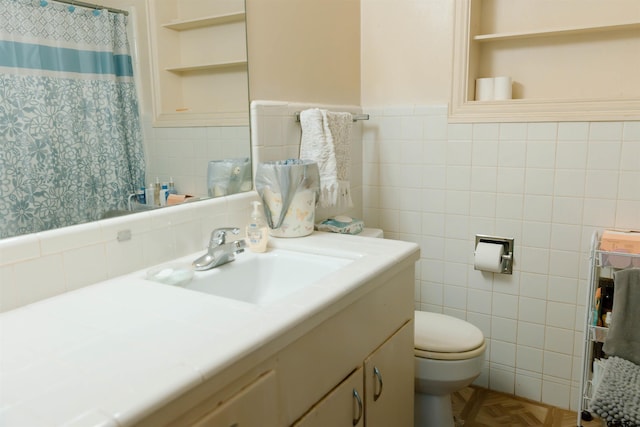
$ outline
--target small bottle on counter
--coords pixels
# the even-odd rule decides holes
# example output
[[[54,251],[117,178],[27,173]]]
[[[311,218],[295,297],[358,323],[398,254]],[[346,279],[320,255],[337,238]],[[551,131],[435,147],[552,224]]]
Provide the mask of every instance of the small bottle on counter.
[[[170,194],[177,194],[177,190],[175,188],[173,177],[170,177],[168,188],[169,195]]]
[[[168,185],[167,183],[163,183],[161,187],[161,189],[159,193],[160,206],[166,206],[169,192],[168,194]]]
[[[246,228],[246,241],[247,245],[251,251],[260,253],[266,251],[268,238],[268,228],[262,213],[260,212],[259,207],[261,203],[257,201],[253,201],[253,211],[252,211],[249,223]]]
[[[156,206],[160,206],[160,191],[161,187],[160,186],[160,182],[158,177],[156,177],[156,181],[154,187],[154,203]]]
[[[136,194],[137,196],[137,200],[139,204],[146,204],[145,187],[143,186],[141,186],[139,190],[138,190]]]
[[[149,186],[145,189],[145,192],[146,204],[151,206],[155,205],[155,193],[154,184],[149,182]]]

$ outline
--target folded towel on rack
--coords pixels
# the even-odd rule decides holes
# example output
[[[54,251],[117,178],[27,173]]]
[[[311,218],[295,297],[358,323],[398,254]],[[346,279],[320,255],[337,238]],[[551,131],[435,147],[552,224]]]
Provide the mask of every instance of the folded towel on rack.
[[[324,207],[336,207],[347,208],[352,206],[350,186],[350,172],[351,128],[353,120],[352,114],[347,112],[332,112],[322,109],[313,108],[301,111],[300,118],[302,133],[300,149],[300,159],[315,161],[318,165],[320,176],[320,189],[319,206]]]
[[[604,352],[610,356],[617,356],[630,361],[636,364],[640,364],[640,310],[637,309],[640,305],[640,269],[636,268],[621,270],[614,273],[615,296],[613,301],[611,325],[607,334],[603,348]]]
[[[609,425],[624,426],[640,426],[640,366],[624,359],[619,357],[612,356],[606,360],[601,379],[595,388],[590,403],[590,409]]]

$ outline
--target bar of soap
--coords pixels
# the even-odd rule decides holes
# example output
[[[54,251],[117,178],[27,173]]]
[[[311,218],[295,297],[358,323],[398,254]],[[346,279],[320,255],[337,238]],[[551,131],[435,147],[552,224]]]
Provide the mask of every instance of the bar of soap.
[[[156,267],[148,271],[146,275],[147,280],[150,280],[159,283],[176,286],[184,286],[192,279],[194,274],[192,269],[189,265],[175,264],[168,264]]]

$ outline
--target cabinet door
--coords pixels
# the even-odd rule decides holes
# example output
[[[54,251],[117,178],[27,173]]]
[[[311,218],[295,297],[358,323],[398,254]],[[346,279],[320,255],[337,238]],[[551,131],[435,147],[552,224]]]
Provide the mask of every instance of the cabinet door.
[[[413,426],[414,374],[414,336],[413,321],[409,321],[366,359],[364,364],[365,374],[365,422],[367,427],[386,427],[390,426],[405,427]]]
[[[363,375],[363,368],[359,367],[319,402],[306,414],[301,419],[294,423],[294,427],[350,427],[355,426],[360,427],[364,426]]]
[[[245,387],[224,403],[194,424],[195,427],[274,427],[278,425],[278,407],[276,381],[274,371],[269,371],[254,382]]]

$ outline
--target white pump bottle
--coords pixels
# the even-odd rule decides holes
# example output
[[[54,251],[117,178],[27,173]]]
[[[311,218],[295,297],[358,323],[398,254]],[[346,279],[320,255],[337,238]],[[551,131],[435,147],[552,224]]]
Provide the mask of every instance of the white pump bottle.
[[[250,250],[254,252],[266,252],[268,237],[269,236],[268,227],[262,213],[260,212],[259,207],[261,203],[257,201],[253,201],[253,211],[252,211],[249,223],[246,228],[246,243]]]

